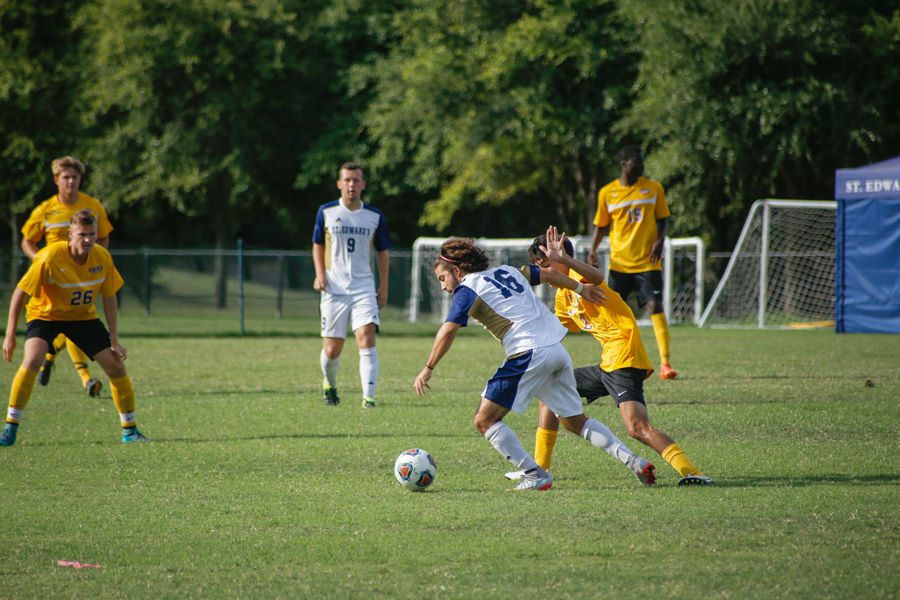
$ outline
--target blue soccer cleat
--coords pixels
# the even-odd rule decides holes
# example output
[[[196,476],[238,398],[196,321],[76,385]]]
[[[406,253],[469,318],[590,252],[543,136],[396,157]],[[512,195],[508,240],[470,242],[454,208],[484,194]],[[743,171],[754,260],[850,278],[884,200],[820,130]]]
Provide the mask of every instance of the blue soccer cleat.
[[[122,442],[125,443],[148,442],[150,440],[140,432],[135,425],[135,427],[124,428],[122,435]]]
[[[18,424],[8,422],[0,435],[0,446],[10,446],[15,445],[18,426]]]

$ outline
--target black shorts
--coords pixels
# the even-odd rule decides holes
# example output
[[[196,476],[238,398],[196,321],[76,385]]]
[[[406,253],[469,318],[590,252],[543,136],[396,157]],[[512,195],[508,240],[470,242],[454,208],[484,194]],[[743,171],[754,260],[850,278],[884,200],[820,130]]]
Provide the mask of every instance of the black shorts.
[[[588,405],[600,397],[608,395],[613,398],[617,406],[623,401],[636,401],[642,404],[646,405],[643,392],[643,382],[647,375],[646,369],[628,368],[618,369],[611,372],[602,371],[597,365],[578,368],[574,370],[577,388],[579,395],[586,398]]]
[[[636,294],[639,307],[645,306],[648,302],[653,301],[655,314],[663,312],[663,282],[661,270],[653,270],[636,273],[626,273],[610,270],[608,276],[608,286],[621,295],[624,300],[633,290]]]
[[[71,321],[48,321],[35,319],[27,323],[25,339],[40,338],[46,341],[49,348],[53,349],[53,341],[59,334],[63,334],[93,360],[97,354],[111,347],[111,340],[105,325],[98,319]]]

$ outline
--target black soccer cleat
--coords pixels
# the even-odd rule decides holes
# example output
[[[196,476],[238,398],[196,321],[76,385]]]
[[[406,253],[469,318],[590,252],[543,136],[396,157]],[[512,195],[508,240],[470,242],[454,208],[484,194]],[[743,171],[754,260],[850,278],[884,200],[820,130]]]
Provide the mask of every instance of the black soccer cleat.
[[[55,363],[53,361],[45,359],[42,365],[38,375],[38,383],[43,386],[49,385],[53,367]]]

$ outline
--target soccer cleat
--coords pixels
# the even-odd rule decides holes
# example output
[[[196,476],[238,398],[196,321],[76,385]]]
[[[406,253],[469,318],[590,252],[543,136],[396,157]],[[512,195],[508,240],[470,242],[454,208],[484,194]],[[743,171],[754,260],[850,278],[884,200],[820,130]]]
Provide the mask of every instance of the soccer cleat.
[[[655,469],[652,463],[642,458],[637,457],[629,466],[635,475],[642,484],[649,486],[654,485],[656,480]]]
[[[122,439],[122,443],[148,442],[150,440],[140,432],[135,425],[135,427],[123,428]]]
[[[38,377],[38,383],[43,386],[45,386],[49,384],[52,372],[52,369],[54,365],[54,361],[45,359],[41,367]]]
[[[15,445],[18,426],[18,424],[8,422],[0,435],[0,446],[10,446]]]
[[[662,364],[660,371],[660,378],[663,380],[676,379],[679,373],[673,369],[670,364]]]
[[[365,408],[372,408],[376,407],[376,403],[374,399],[365,397],[362,400],[362,407]]]
[[[541,470],[542,474],[534,476],[526,474],[523,476],[522,481],[513,489],[516,491],[545,491],[551,489],[553,479],[551,474],[549,472]]]
[[[339,396],[335,387],[323,387],[323,394],[324,400],[326,405],[333,406],[337,406],[340,402]]]
[[[87,393],[91,397],[98,397],[102,388],[102,384],[100,380],[95,378],[92,378],[87,381],[85,385],[85,389]]]
[[[700,474],[692,474],[684,477],[678,482],[678,486],[712,485],[716,482],[711,477]]]
[[[525,476],[525,472],[522,470],[517,471],[513,471],[505,473],[504,476],[507,479],[513,481],[517,481],[521,479]]]

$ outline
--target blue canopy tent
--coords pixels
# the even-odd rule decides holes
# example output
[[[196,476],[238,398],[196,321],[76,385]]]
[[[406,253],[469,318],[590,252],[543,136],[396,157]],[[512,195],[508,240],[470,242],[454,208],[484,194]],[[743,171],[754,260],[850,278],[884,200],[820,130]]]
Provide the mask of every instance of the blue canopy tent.
[[[869,332],[900,333],[900,156],[874,164],[854,169],[838,169],[835,174],[835,197],[837,201],[836,224],[835,320],[837,332]]]

